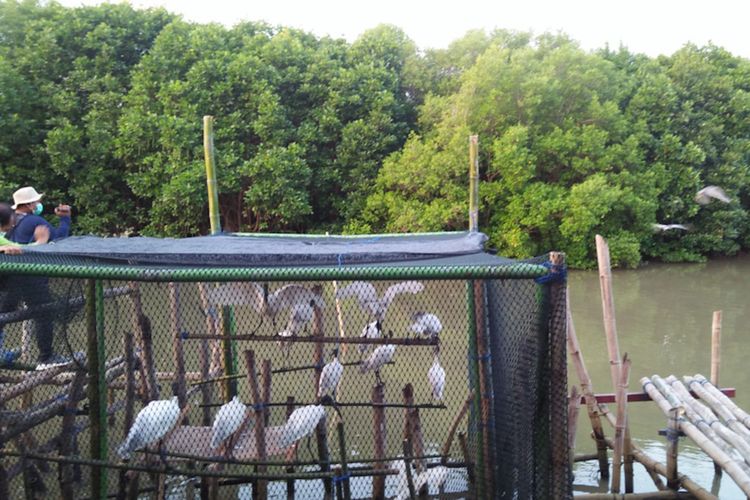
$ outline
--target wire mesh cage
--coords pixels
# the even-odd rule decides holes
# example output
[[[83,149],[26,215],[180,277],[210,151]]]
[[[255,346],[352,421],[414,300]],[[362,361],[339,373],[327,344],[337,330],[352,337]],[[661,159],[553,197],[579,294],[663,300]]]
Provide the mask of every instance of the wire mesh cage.
[[[567,455],[564,331],[564,281],[545,279],[565,272],[540,265],[548,259],[499,265],[376,265],[316,267],[196,267],[110,262],[45,254],[0,257],[2,348],[0,407],[0,497],[9,498],[48,495],[65,498],[392,498],[564,498],[570,495],[570,467]]]

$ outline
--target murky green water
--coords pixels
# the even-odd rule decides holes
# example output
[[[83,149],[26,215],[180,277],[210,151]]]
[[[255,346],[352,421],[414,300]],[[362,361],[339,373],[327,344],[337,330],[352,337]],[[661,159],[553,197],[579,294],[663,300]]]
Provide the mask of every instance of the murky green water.
[[[736,404],[750,410],[750,371],[748,367],[748,329],[750,325],[750,311],[748,307],[750,291],[750,255],[736,258],[716,260],[703,264],[650,264],[635,271],[614,271],[614,297],[621,355],[627,352],[632,360],[630,391],[640,391],[640,378],[654,374],[683,376],[699,373],[709,376],[712,314],[714,310],[723,310],[721,386],[737,388]],[[596,393],[612,393],[606,343],[603,327],[598,273],[578,271],[569,273],[571,307],[580,344]],[[686,437],[680,443],[679,469],[708,490],[712,490],[723,499],[746,498],[726,473],[721,481],[715,482],[712,461]],[[666,418],[653,402],[630,404],[629,409],[631,433],[638,444],[661,462],[665,462],[665,439],[656,433],[666,426]],[[588,492],[598,485],[596,464],[592,462],[577,466],[575,483],[577,492]],[[590,422],[582,409],[577,437],[577,453],[590,453],[596,449],[590,437]],[[636,492],[654,491],[654,485],[641,466],[636,464]],[[569,370],[571,383],[578,383],[571,364]],[[604,429],[611,437],[612,432],[608,426]]]

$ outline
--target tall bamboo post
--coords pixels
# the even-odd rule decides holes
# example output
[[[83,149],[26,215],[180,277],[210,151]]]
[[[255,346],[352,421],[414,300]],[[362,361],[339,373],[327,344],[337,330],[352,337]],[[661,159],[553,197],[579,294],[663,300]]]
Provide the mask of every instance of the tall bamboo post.
[[[208,199],[209,219],[211,230],[211,234],[217,234],[221,233],[221,226],[219,212],[218,186],[216,173],[213,124],[214,120],[213,116],[207,115],[203,117],[204,133],[204,151],[207,185]]]
[[[206,283],[198,283],[200,299],[205,315],[206,333],[212,335],[216,333],[216,326],[215,319],[209,310],[210,306],[208,302],[208,292]],[[200,356],[200,368],[201,380],[207,380],[211,375],[211,351],[208,339],[202,339],[199,350]],[[210,384],[201,384],[201,399],[203,408],[202,413],[202,425],[207,426],[211,425],[211,414],[209,406],[212,395],[212,388]]]
[[[68,393],[68,399],[65,405],[61,428],[59,452],[61,456],[68,456],[74,454],[75,442],[75,435],[74,431],[76,410],[77,402],[83,397],[82,392],[85,376],[84,370],[77,370],[73,380],[70,385]],[[61,464],[59,466],[59,479],[61,496],[65,499],[73,499],[75,495],[73,486],[74,478],[73,466],[69,464]]]
[[[257,378],[257,373],[255,355],[254,350],[246,350],[245,354],[246,368],[255,410],[255,424],[254,428],[256,441],[257,459],[260,462],[265,462],[267,458],[266,449],[265,420],[264,410],[266,402],[262,400],[259,384]],[[254,484],[253,498],[264,500],[267,498],[267,480],[258,480]],[[258,473],[264,473],[266,469],[266,465],[258,465]]]
[[[406,479],[406,482],[410,500],[415,500],[416,494],[411,467],[412,469],[411,461],[413,453],[411,442],[407,437],[402,442],[402,446],[404,461],[404,467]]]
[[[483,456],[483,476],[482,480],[487,491],[493,491],[493,467],[494,461],[491,455],[491,436],[492,430],[490,426],[491,410],[491,391],[488,379],[490,371],[489,366],[490,353],[486,335],[486,306],[485,283],[482,279],[472,281],[473,289],[474,323],[476,340],[477,374],[479,391],[480,409],[479,422],[482,446],[478,451]]]
[[[577,337],[575,329],[569,302],[569,293],[566,297],[568,301],[567,308],[567,344],[569,352],[578,376],[582,392],[586,403],[588,415],[592,426],[593,436],[596,443],[600,474],[603,479],[609,478],[609,466],[607,452],[607,447],[599,412],[599,407],[594,394],[591,380],[586,367]]]
[[[141,396],[144,403],[154,400],[159,399],[159,391],[154,368],[152,334],[150,321],[143,311],[140,286],[138,282],[133,281],[129,283],[132,292],[130,295],[134,310],[133,319],[133,326],[134,330],[137,334],[137,340],[140,351],[141,370],[142,374],[141,380],[143,385],[142,389],[143,391]]]
[[[679,421],[681,418],[681,408],[671,408],[669,414],[667,433],[667,487],[675,491],[679,490],[678,468],[677,463],[678,455],[679,429]]]
[[[403,389],[403,398],[404,404],[411,407],[405,409],[405,433],[404,438],[410,442],[410,447],[416,457],[419,457],[415,461],[415,466],[418,473],[426,472],[426,464],[423,456],[425,455],[423,437],[421,427],[421,422],[418,408],[414,408],[414,394],[412,384],[408,382]],[[424,484],[422,488],[416,492],[420,497],[425,496],[428,491],[428,485]]]
[[[601,235],[596,235],[596,244],[601,294],[603,313],[605,331],[610,363],[610,371],[613,389],[616,394],[620,378],[620,359],[619,344],[616,327],[611,268],[610,261],[610,255],[607,241]]]
[[[568,401],[568,439],[569,459],[571,463],[571,467],[574,460],[576,443],[576,432],[578,419],[580,408],[580,395],[577,386],[573,385],[571,388],[570,395]]]
[[[172,327],[173,331],[173,351],[175,359],[175,369],[176,375],[175,384],[176,394],[178,397],[178,403],[180,408],[184,407],[186,403],[185,364],[183,349],[182,332],[182,328],[180,314],[180,293],[179,284],[170,281],[169,285],[170,307]]]
[[[125,410],[123,421],[123,440],[126,438],[134,418],[135,389],[136,389],[135,371],[136,359],[134,353],[134,337],[133,332],[126,330],[124,334],[124,340],[123,344],[125,355],[125,362],[126,366],[125,375]],[[125,470],[119,471],[118,484],[118,489],[117,500],[124,500],[129,482]]]
[[[469,148],[470,164],[469,169],[470,187],[469,210],[469,230],[473,232],[478,231],[479,195],[479,171],[478,148],[478,135],[471,135],[469,139]]]
[[[344,424],[340,420],[337,424],[337,428],[339,444],[339,451],[341,467],[341,474],[344,479],[342,480],[343,484],[343,494],[344,500],[351,500],[351,486],[348,477],[349,473],[347,457],[347,448],[346,446]]]
[[[293,478],[291,478],[286,481],[287,500],[294,500],[295,496],[295,482]],[[287,396],[286,413],[287,422],[293,412],[295,407],[295,400],[293,396]],[[287,451],[285,458],[288,462],[293,462],[294,460],[297,444],[293,443]],[[293,474],[295,469],[293,465],[286,466],[286,473],[290,475]]]
[[[384,386],[380,384],[376,384],[372,390],[373,414],[374,448],[374,458],[378,460],[373,467],[377,472],[386,468],[386,464],[382,461],[386,455],[386,427],[385,408],[382,406],[384,402]],[[372,478],[372,494],[374,499],[383,500],[385,497],[385,476],[375,474]]]
[[[330,456],[327,437],[327,418],[325,415],[320,420],[316,428],[316,438],[321,471],[326,472],[330,471]],[[314,394],[317,394],[319,382],[324,364],[323,342],[316,342],[313,355],[314,359],[315,370],[313,379],[314,385]],[[323,313],[319,306],[315,305],[313,311],[313,337],[324,337],[324,332]],[[333,480],[329,477],[323,479],[324,493],[324,498],[327,500],[333,498]],[[322,295],[322,290],[319,285],[315,285],[312,289],[315,294]]]
[[[621,475],[620,468],[622,461],[625,437],[625,431],[627,424],[627,392],[630,369],[630,361],[625,353],[622,363],[622,367],[620,381],[618,385],[616,425],[615,436],[615,447],[613,457],[613,468],[611,486],[611,493],[620,493],[620,481]]]
[[[719,377],[721,358],[720,348],[721,344],[722,316],[722,310],[713,311],[712,328],[711,355],[711,368],[710,379],[711,383],[720,388]]]
[[[86,283],[86,314],[87,336],[87,357],[89,364],[88,389],[89,411],[89,418],[91,423],[90,442],[90,456],[95,459],[107,460],[108,450],[106,418],[107,414],[105,371],[105,359],[103,301],[103,289],[101,281],[90,279]],[[91,470],[91,493],[93,498],[102,498],[107,496],[107,471],[105,467],[95,466]]]

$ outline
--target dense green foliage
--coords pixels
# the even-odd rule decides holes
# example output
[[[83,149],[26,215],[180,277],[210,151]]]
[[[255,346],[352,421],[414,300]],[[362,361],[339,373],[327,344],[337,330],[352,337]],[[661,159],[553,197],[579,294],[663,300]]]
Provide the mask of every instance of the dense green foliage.
[[[0,1],[0,195],[6,199],[19,185],[34,184],[53,201],[70,201],[77,209],[76,229],[80,232],[192,235],[208,231],[201,117],[214,114],[222,223],[228,231],[374,231],[465,230],[468,210],[468,135],[480,135],[480,226],[500,253],[518,258],[560,248],[573,266],[592,266],[594,234],[608,237],[614,264],[634,266],[644,257],[674,261],[697,260],[713,254],[732,254],[750,246],[750,112],[750,62],[714,46],[686,46],[671,56],[654,59],[622,49],[588,53],[563,36],[473,31],[443,50],[420,51],[399,28],[379,25],[352,43],[249,21],[231,28],[188,23],[163,10],[136,10],[125,4],[68,9],[52,3]],[[692,197],[708,183],[723,186],[733,202],[698,205]],[[691,231],[652,232],[655,222],[691,224]]]

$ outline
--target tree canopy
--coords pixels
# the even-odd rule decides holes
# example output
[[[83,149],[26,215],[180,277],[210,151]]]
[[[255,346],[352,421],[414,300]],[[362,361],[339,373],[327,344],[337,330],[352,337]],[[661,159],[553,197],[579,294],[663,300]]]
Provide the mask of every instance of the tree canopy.
[[[53,202],[69,201],[77,208],[76,230],[89,233],[188,236],[208,231],[202,139],[202,116],[214,115],[222,224],[231,231],[380,232],[466,229],[468,208],[468,136],[480,135],[480,227],[501,254],[523,258],[553,249],[565,251],[572,266],[593,266],[593,234],[609,238],[613,264],[635,266],[643,259],[692,262],[713,255],[731,255],[750,246],[750,119],[750,62],[715,46],[686,46],[670,56],[651,58],[620,48],[586,52],[564,35],[471,31],[445,49],[421,51],[400,28],[381,24],[351,43],[280,26],[245,21],[233,27],[190,23],[162,9],[137,10],[123,3],[65,9],[54,2],[0,0],[0,196],[5,199],[20,185],[34,184]],[[698,205],[692,198],[705,185],[722,186],[732,202]],[[690,231],[653,232],[654,223],[689,224]]]

